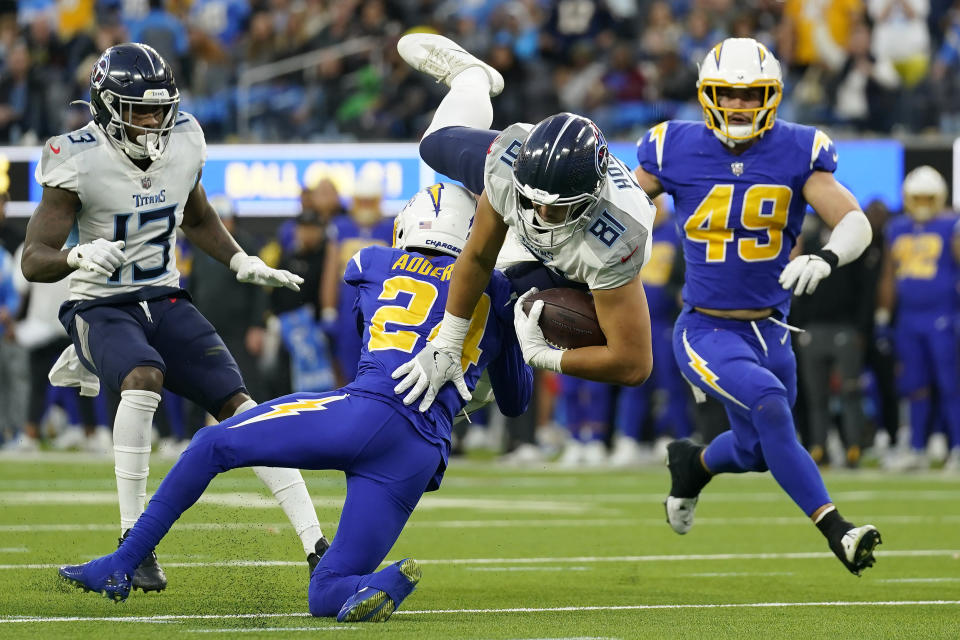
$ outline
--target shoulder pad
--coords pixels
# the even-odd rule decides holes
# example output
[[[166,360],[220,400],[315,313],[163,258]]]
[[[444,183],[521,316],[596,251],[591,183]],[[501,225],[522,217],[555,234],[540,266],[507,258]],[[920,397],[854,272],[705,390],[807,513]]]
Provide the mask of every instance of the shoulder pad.
[[[648,130],[638,141],[638,159],[642,163],[644,159],[650,159],[652,155],[656,160],[658,170],[662,171],[663,167],[663,155],[666,136],[667,131],[670,121],[664,121]],[[646,145],[652,146],[651,150],[644,150]],[[653,150],[653,154],[649,153]]]
[[[202,136],[202,129],[194,115],[184,111],[180,111],[177,115],[177,118],[174,123],[174,131],[178,133],[181,132],[199,132]]]
[[[44,186],[55,187],[73,190],[77,189],[77,175],[76,164],[72,160],[84,152],[95,149],[101,145],[107,143],[105,139],[92,129],[95,125],[90,124],[82,128],[72,132],[53,137],[43,147],[40,160],[35,169],[35,177],[38,183]]]
[[[817,129],[814,134],[811,150],[810,161],[810,169],[832,172],[836,170],[838,159],[838,155],[836,147],[828,135],[821,130]]]

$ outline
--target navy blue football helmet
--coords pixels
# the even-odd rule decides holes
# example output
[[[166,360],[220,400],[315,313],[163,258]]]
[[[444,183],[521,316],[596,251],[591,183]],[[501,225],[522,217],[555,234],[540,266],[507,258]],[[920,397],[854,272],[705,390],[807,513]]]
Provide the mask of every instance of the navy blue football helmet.
[[[118,147],[133,159],[158,159],[165,149],[178,114],[180,98],[172,70],[158,53],[150,46],[137,43],[126,43],[111,47],[103,53],[93,67],[90,80],[90,108],[95,121]],[[133,111],[158,107],[164,110],[159,127],[145,127],[132,124]],[[133,127],[132,139],[127,127]]]
[[[524,142],[513,165],[513,180],[518,193],[518,209],[521,232],[528,241],[542,248],[556,247],[570,239],[587,221],[589,216],[584,215],[598,199],[605,182],[609,158],[607,143],[599,129],[589,118],[569,113],[561,113],[546,118],[536,125]],[[546,222],[536,212],[533,205],[567,206],[564,222]]]

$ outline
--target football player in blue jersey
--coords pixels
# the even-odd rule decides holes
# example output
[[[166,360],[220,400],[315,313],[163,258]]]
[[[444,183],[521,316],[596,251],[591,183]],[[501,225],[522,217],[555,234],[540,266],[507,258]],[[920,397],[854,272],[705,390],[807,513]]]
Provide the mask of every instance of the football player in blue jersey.
[[[528,316],[518,310],[518,335],[527,362],[537,367],[595,381],[631,385],[643,383],[652,367],[648,309],[639,272],[649,258],[654,207],[623,162],[610,155],[604,136],[588,118],[569,113],[555,114],[536,124],[516,123],[501,131],[489,130],[493,117],[491,98],[502,91],[504,82],[500,73],[447,38],[435,34],[417,33],[403,36],[397,43],[398,52],[411,66],[450,86],[420,143],[420,156],[436,171],[459,181],[479,197],[474,230],[457,262],[441,332],[395,372],[398,393],[411,403],[422,395],[420,409],[427,410],[441,386],[452,381],[465,399],[469,397],[458,365],[469,325],[469,316],[501,255],[516,252],[519,262],[506,270],[518,292],[527,295],[536,287],[589,287],[607,344],[563,351],[549,346],[537,325],[543,302],[535,302]]]
[[[81,565],[61,567],[59,574],[76,585],[122,601],[129,594],[131,572],[218,473],[242,466],[263,465],[311,469],[339,469],[346,473],[347,494],[335,539],[310,577],[309,611],[316,616],[337,616],[338,621],[385,621],[416,586],[421,572],[415,560],[407,558],[376,572],[423,493],[437,489],[447,466],[452,418],[465,407],[455,388],[445,387],[426,413],[405,405],[394,393],[390,372],[438,331],[449,289],[455,258],[461,251],[472,223],[475,199],[458,185],[441,183],[417,193],[396,220],[395,248],[373,246],[362,249],[350,259],[344,278],[353,287],[357,313],[363,318],[363,346],[357,377],[351,385],[326,393],[297,393],[267,402],[216,425],[200,429],[153,496],[147,508],[116,552]],[[485,368],[500,410],[511,417],[525,412],[532,392],[532,370],[524,363],[514,330],[512,291],[504,274],[494,273],[473,311],[460,361],[466,386],[473,390]]]
[[[947,183],[933,167],[921,166],[908,173],[903,184],[904,215],[892,220],[886,228],[887,251],[877,316],[877,325],[886,326],[895,314],[894,345],[900,368],[900,393],[909,400],[911,433],[910,452],[894,466],[898,468],[928,467],[929,462],[924,453],[929,433],[932,397],[937,397],[940,418],[946,423],[951,449],[946,468],[960,471],[960,342],[956,320],[960,305],[957,288],[960,277],[960,222],[956,214],[946,209]]]
[[[393,220],[384,217],[381,210],[382,190],[382,179],[364,175],[357,182],[348,214],[334,217],[327,227],[327,235],[325,263],[321,284],[322,294],[322,317],[325,325],[331,328],[330,334],[333,341],[332,350],[338,364],[338,373],[342,378],[342,385],[355,379],[361,348],[361,339],[351,310],[353,304],[348,285],[342,281],[342,276],[351,257],[363,247],[373,245],[390,246],[393,230]]]
[[[651,196],[665,191],[674,197],[686,265],[682,311],[674,327],[674,353],[682,372],[698,392],[713,395],[725,405],[731,428],[705,447],[680,439],[667,446],[672,486],[665,504],[668,523],[679,534],[690,530],[699,493],[715,474],[770,470],[777,482],[824,534],[833,553],[856,575],[874,563],[873,552],[881,537],[873,525],[856,526],[841,517],[830,498],[815,463],[797,440],[791,408],[796,398],[796,363],[786,322],[792,293],[810,293],[835,269],[856,259],[872,240],[871,228],[854,196],[834,179],[838,153],[829,137],[817,129],[777,120],[776,113],[783,91],[780,64],[765,46],[750,38],[729,38],[712,48],[699,68],[698,93],[704,116],[704,122],[667,121],[654,127],[638,141],[638,181]],[[790,258],[808,204],[833,230],[822,251]]]
[[[257,404],[249,396],[235,360],[211,324],[198,312],[181,286],[174,248],[178,226],[192,245],[233,270],[239,282],[298,290],[303,278],[288,271],[269,268],[258,257],[247,255],[225,228],[209,201],[200,179],[207,153],[203,131],[194,116],[179,110],[180,94],[171,68],[153,48],[137,43],[125,43],[108,48],[95,63],[90,78],[91,122],[79,129],[48,140],[34,174],[43,188],[41,200],[28,225],[21,268],[28,281],[49,282],[70,278],[70,298],[60,309],[60,320],[73,341],[50,373],[59,385],[87,387],[102,383],[121,397],[114,421],[113,444],[122,536],[134,524],[144,507],[151,449],[151,425],[164,388],[190,399],[221,420]],[[256,468],[255,473],[274,493],[301,538],[311,566],[326,544],[299,470]],[[147,591],[166,589],[165,574],[152,552],[133,576],[134,587]]]

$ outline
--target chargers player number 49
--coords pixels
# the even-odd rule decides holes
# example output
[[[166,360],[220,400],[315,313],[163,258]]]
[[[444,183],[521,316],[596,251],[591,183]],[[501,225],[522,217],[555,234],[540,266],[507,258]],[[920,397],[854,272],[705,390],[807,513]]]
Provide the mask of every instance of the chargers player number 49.
[[[766,231],[768,238],[766,243],[757,238],[741,238],[737,244],[738,255],[743,261],[752,262],[772,260],[779,256],[783,246],[782,231],[787,224],[789,207],[793,191],[785,185],[754,184],[744,193],[740,225],[747,230]],[[729,225],[734,189],[734,184],[715,184],[684,224],[685,232],[690,241],[706,243],[706,262],[725,262],[727,244],[733,240],[734,231]]]

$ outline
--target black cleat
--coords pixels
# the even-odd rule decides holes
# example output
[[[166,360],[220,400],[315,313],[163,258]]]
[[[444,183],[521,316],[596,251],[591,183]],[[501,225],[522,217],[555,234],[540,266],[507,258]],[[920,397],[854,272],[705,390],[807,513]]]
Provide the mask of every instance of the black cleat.
[[[132,590],[140,589],[145,593],[151,591],[161,592],[167,587],[167,579],[163,570],[158,563],[156,552],[152,550],[136,569],[132,578]],[[129,533],[128,529],[119,540],[118,548]]]
[[[670,442],[667,447],[667,463],[671,476],[671,487],[670,492],[664,503],[667,521],[676,533],[685,534],[693,527],[694,513],[700,491],[711,478],[700,462],[700,455],[705,447],[697,444],[687,438]]]
[[[315,543],[315,552],[308,554],[307,559],[310,574],[311,576],[324,554],[330,546],[329,541],[323,536]]]
[[[872,525],[864,525],[846,531],[843,536],[830,543],[831,549],[852,574],[857,576],[861,575],[862,570],[873,566],[876,562],[873,552],[882,541],[879,531]]]

